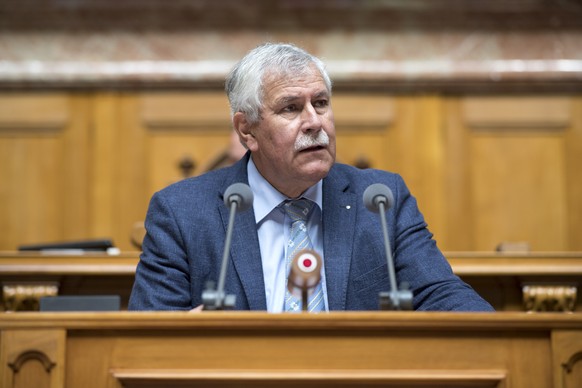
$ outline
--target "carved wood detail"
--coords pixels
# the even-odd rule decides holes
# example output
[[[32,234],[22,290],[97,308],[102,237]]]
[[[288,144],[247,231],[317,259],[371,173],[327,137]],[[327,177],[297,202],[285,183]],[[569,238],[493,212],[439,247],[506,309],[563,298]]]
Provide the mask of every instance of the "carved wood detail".
[[[526,311],[530,312],[541,311],[556,311],[573,312],[575,307],[577,295],[577,287],[564,285],[526,285],[522,288],[523,294],[523,300]]]
[[[15,360],[14,362],[9,362],[8,365],[14,372],[14,373],[18,373],[26,362],[30,360],[38,360],[43,366],[46,372],[50,372],[52,368],[54,368],[56,364],[55,362],[51,361],[49,357],[44,353],[37,350],[30,350],[20,354]]]
[[[573,367],[578,361],[582,360],[582,351],[574,354],[569,358],[567,362],[562,363],[563,370],[567,373],[571,373],[573,369]]]
[[[4,284],[2,287],[2,302],[5,311],[38,311],[40,304],[40,298],[47,296],[57,296],[59,287],[57,283],[53,282],[46,283],[16,284]]]
[[[553,363],[555,372],[554,379],[554,387],[559,388],[570,388],[579,387],[582,380],[582,346],[582,338],[581,333],[571,330],[558,331],[552,334]]]

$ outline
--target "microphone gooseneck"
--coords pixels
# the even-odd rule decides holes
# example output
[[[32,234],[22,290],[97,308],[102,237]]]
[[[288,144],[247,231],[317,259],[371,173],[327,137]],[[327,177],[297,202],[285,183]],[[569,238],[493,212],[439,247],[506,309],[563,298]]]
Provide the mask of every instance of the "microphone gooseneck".
[[[385,185],[377,183],[367,187],[363,194],[363,200],[364,204],[369,210],[380,214],[383,233],[383,237],[389,275],[391,290],[389,293],[381,292],[379,296],[381,309],[412,310],[412,294],[409,290],[405,289],[398,290],[396,279],[394,262],[391,250],[386,217],[386,213],[390,208],[394,206],[394,199],[392,191]]]
[[[236,295],[225,295],[224,290],[230,250],[235,217],[237,212],[241,212],[250,208],[253,203],[253,194],[249,186],[243,183],[236,183],[229,186],[224,193],[224,203],[230,210],[229,218],[219,277],[217,288],[215,291],[213,285],[208,285],[208,287],[203,293],[202,300],[203,298],[204,309],[220,310],[226,307],[233,308],[236,300]]]

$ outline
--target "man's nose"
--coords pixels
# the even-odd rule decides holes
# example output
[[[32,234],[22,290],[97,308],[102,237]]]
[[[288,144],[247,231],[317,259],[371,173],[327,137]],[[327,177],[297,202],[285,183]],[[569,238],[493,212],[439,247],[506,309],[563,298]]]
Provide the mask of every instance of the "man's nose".
[[[322,129],[322,123],[321,116],[317,112],[314,106],[310,103],[305,105],[302,114],[302,121],[303,125],[302,129],[307,132],[308,131],[318,131]]]

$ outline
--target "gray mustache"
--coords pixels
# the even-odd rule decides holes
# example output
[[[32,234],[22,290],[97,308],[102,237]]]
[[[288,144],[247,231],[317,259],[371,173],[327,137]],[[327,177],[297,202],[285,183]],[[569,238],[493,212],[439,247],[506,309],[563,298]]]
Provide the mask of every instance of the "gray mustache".
[[[329,138],[326,132],[321,130],[314,134],[307,134],[303,135],[296,140],[295,145],[295,151],[300,151],[307,148],[321,146],[325,147],[329,145]]]

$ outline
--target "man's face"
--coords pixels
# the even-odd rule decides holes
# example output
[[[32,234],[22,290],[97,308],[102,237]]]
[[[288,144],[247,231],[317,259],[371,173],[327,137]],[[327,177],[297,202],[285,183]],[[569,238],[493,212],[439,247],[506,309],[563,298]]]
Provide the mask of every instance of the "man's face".
[[[326,176],[335,160],[335,129],[329,93],[319,72],[314,68],[306,74],[295,77],[286,77],[266,76],[264,81],[264,103],[261,113],[261,120],[248,128],[249,135],[245,138],[247,146],[252,152],[253,160],[259,171],[276,189],[288,196],[293,198],[298,196],[309,187]]]

